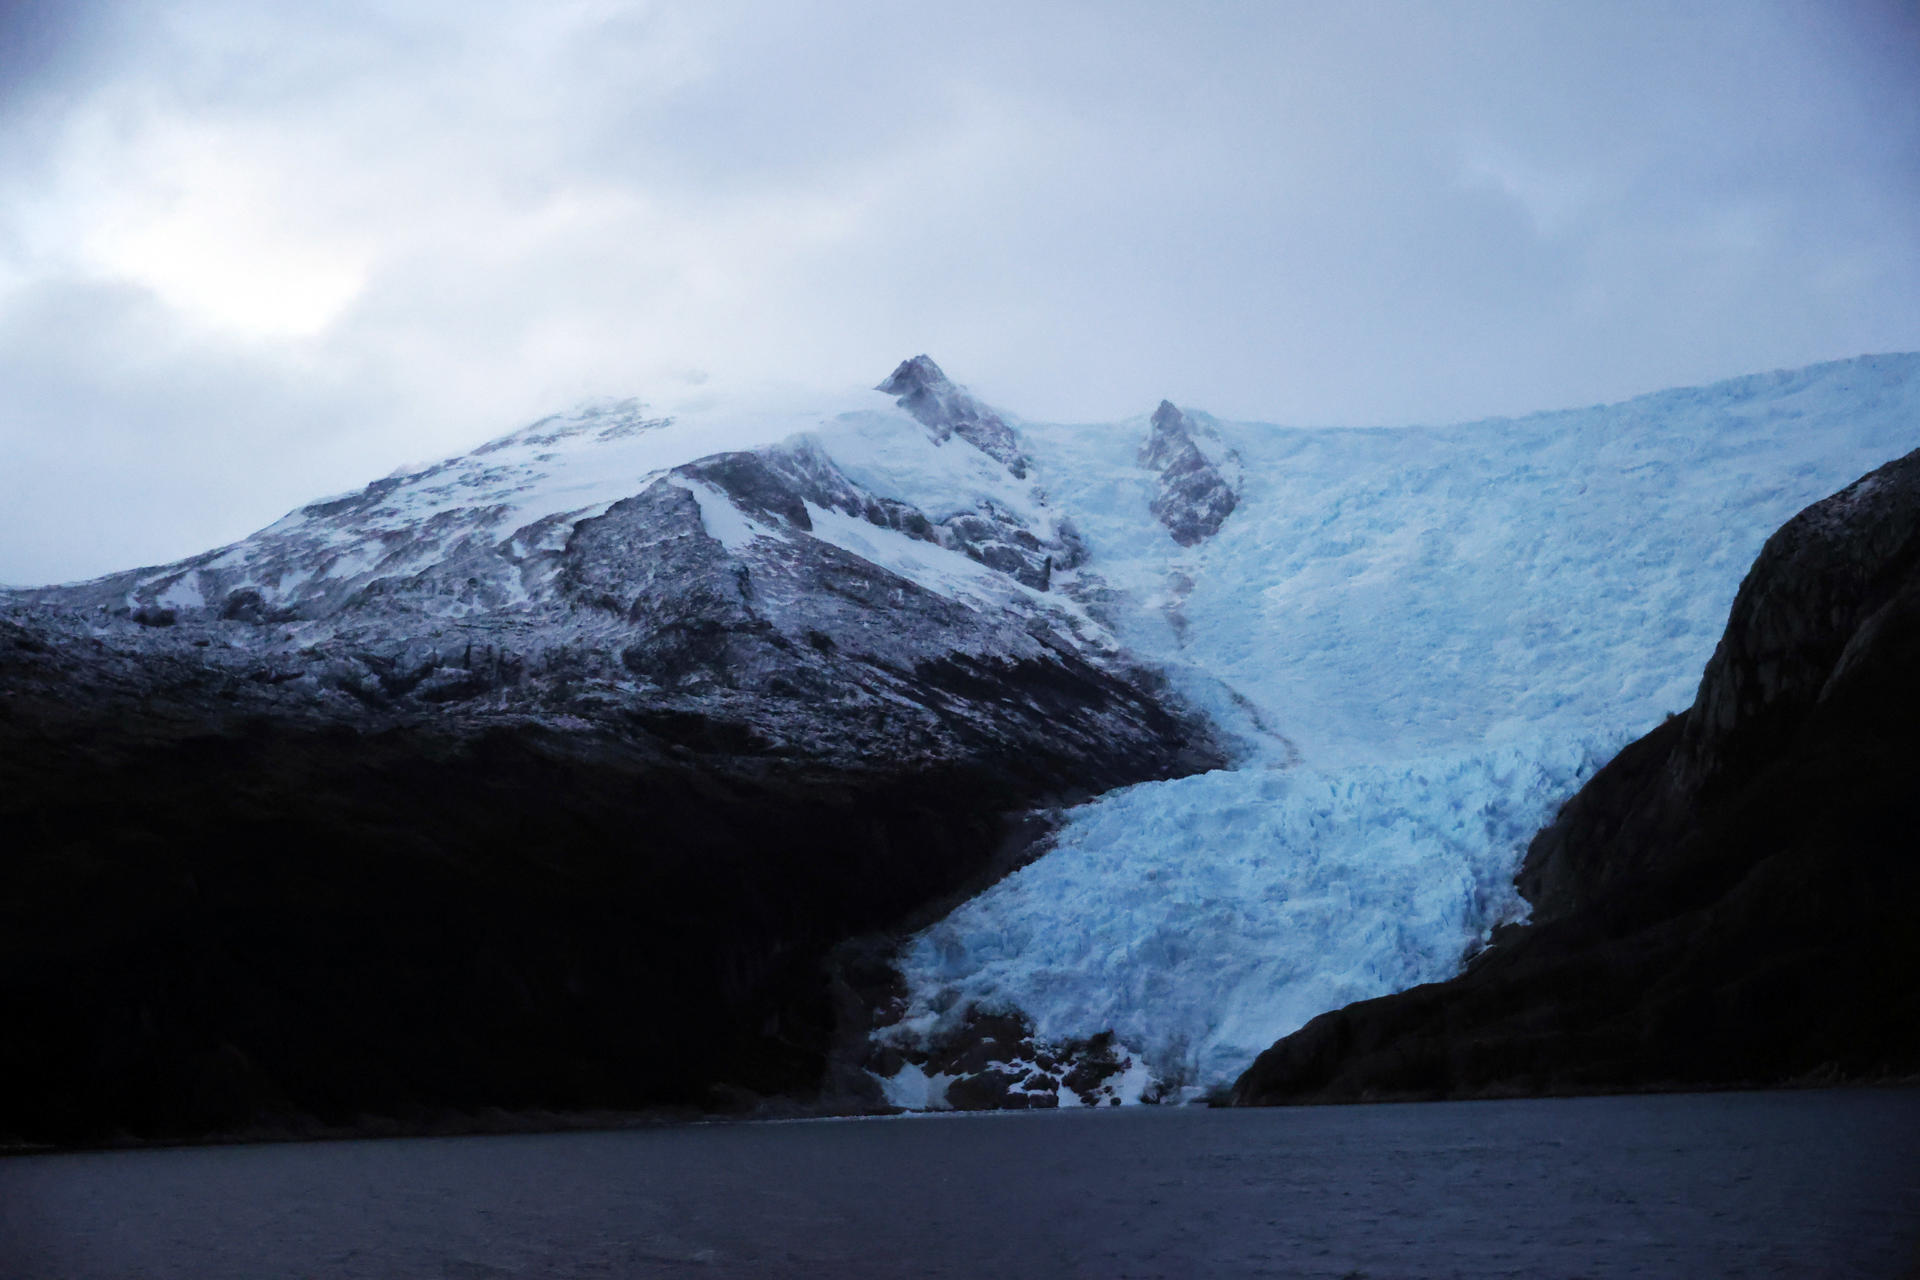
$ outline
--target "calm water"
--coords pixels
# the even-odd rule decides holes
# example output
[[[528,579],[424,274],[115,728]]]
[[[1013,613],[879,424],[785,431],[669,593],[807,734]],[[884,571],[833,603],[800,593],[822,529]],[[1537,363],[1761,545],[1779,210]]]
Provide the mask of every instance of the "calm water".
[[[1920,1276],[1920,1090],[1591,1099],[1228,1112],[1182,1109],[681,1127],[611,1133],[297,1144],[20,1158],[0,1161],[0,1271],[9,1277],[171,1277],[1068,1276],[1679,1276]]]

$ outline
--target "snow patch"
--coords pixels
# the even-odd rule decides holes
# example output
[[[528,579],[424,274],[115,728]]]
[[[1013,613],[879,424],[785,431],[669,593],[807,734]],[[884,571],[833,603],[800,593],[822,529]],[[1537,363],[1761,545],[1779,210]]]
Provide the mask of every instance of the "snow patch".
[[[756,538],[781,536],[778,531],[753,519],[739,510],[725,494],[703,481],[685,476],[672,476],[670,482],[692,494],[700,508],[702,523],[707,533],[718,541],[730,552],[739,552],[747,548]]]
[[[836,510],[805,503],[814,536],[947,598],[985,608],[998,608],[1026,590],[1010,577],[974,561],[960,553]]]
[[[1123,1049],[1128,1054],[1127,1064],[1120,1074],[1106,1082],[1107,1097],[1117,1099],[1122,1106],[1139,1105],[1144,1102],[1146,1095],[1159,1084],[1141,1054]],[[1063,1098],[1073,1095],[1071,1089],[1062,1089]]]
[[[985,499],[1034,526],[1045,527],[1051,515],[1043,506],[1030,482],[1015,478],[1003,464],[957,435],[937,443],[906,413],[891,409],[842,414],[808,432],[809,438],[826,452],[846,478],[874,495],[914,505],[936,523],[977,509]]]
[[[872,1077],[879,1083],[885,1100],[891,1105],[915,1111],[940,1110],[947,1108],[946,1089],[955,1077],[943,1074],[928,1075],[919,1065],[907,1063],[892,1077]]]
[[[189,572],[172,583],[155,598],[157,603],[166,607],[195,609],[204,607],[205,600],[201,590],[199,572]]]

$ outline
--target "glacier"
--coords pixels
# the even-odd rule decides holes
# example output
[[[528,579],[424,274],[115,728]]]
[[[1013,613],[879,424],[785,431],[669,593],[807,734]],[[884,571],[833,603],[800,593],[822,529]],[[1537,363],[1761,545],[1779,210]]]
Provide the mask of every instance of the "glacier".
[[[1110,1028],[1148,1071],[1125,1102],[1145,1094],[1190,1096],[1232,1079],[1282,1032],[1328,1009],[1451,975],[1491,925],[1522,914],[1511,880],[1526,843],[1562,800],[1625,743],[1603,736],[1585,739],[1544,739],[1400,765],[1358,765],[1336,770],[1226,770],[1121,789],[1075,810],[1049,852],[912,939],[900,962],[915,1001],[892,1035],[930,1037],[941,1031],[941,1013],[1015,1008],[1032,1020],[1036,1041],[1055,1045]]]
[[[1080,528],[1118,638],[1240,739],[1237,768],[1116,791],[1068,813],[1048,852],[910,939],[900,956],[908,1007],[881,1038],[912,1045],[954,1033],[971,1011],[1023,1014],[1043,1045],[1111,1031],[1153,1079],[1121,1099],[1198,1096],[1229,1083],[1261,1049],[1326,1009],[1452,976],[1495,926],[1523,912],[1511,881],[1530,836],[1618,748],[1689,703],[1741,579],[1767,535],[1798,510],[1920,442],[1920,356],[1863,358],[1644,396],[1618,404],[1440,427],[1305,429],[1198,418],[1243,472],[1239,504],[1212,539],[1185,548],[1147,518],[1155,481],[1135,459],[1147,419],[1102,426],[1019,425],[1037,473]]]
[[[649,699],[696,713],[729,706],[782,752],[913,755],[899,687],[929,660],[1035,658],[1159,672],[1178,701],[1210,721],[1232,766],[1123,788],[1061,811],[1034,859],[903,941],[894,959],[903,990],[873,1042],[894,1051],[879,1093],[917,1107],[943,1106],[955,1077],[912,1057],[982,1015],[1023,1020],[1036,1044],[999,1065],[1027,1072],[1097,1041],[1109,1072],[1093,1101],[1194,1098],[1228,1083],[1271,1042],[1329,1008],[1450,976],[1524,907],[1511,882],[1530,836],[1619,747],[1689,703],[1743,574],[1768,534],[1799,509],[1920,442],[1920,355],[1872,356],[1521,418],[1436,426],[1320,428],[1231,421],[1172,404],[1118,423],[1047,423],[1001,415],[950,384],[926,358],[906,362],[881,389],[804,401],[599,402],[303,509],[229,548],[76,586],[5,593],[10,610],[54,610],[85,641],[220,668],[248,689],[324,710],[370,704],[391,715],[444,694],[467,713],[554,714],[539,683],[471,691],[475,643],[565,687],[568,714]],[[636,649],[713,583],[745,598],[785,645],[756,675],[725,654],[687,670]],[[833,697],[768,696],[759,685],[815,667],[860,675]],[[619,579],[621,612],[581,602],[587,570]],[[849,571],[866,583],[858,601],[820,590]],[[931,717],[923,732],[957,732],[961,719]],[[1083,726],[1091,752],[1113,733]],[[676,570],[670,548],[700,552]]]

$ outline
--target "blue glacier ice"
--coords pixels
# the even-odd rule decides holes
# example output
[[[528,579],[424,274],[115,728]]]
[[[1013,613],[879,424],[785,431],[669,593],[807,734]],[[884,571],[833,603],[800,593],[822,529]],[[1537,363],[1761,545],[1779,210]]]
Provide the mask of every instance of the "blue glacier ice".
[[[969,1009],[1025,1012],[1043,1041],[1111,1031],[1158,1079],[1190,1096],[1231,1080],[1261,1048],[1328,1008],[1451,976],[1494,925],[1525,913],[1510,884],[1531,834],[1617,748],[1689,704],[1740,581],[1768,534],[1798,510],[1920,443],[1920,356],[1876,356],[1650,395],[1619,404],[1441,427],[1314,429],[1211,421],[1209,447],[1238,459],[1241,502],[1213,539],[1183,549],[1145,514],[1155,480],[1136,460],[1147,419],[1099,426],[1020,425],[1038,475],[1084,536],[1119,640],[1172,672],[1177,687],[1241,740],[1237,768],[1115,792],[1070,812],[1051,851],[911,939],[900,958],[912,1000],[895,1037],[925,1037],[950,1026]]]

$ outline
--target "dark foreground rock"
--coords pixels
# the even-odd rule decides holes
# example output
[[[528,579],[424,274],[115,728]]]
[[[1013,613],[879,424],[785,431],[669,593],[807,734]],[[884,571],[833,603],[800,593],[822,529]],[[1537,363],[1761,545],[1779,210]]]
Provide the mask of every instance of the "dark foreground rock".
[[[639,1107],[810,1093],[821,1080],[831,1020],[821,962],[838,941],[880,928],[964,882],[1003,841],[1006,816],[1058,794],[1184,769],[1178,724],[1097,672],[999,671],[996,693],[1065,715],[1130,699],[1144,733],[1094,756],[1013,728],[1004,745],[858,766],[756,751],[740,724],[633,709],[596,718],[452,715],[330,720],[282,713],[266,683],[232,688],[202,672],[125,689],[16,626],[0,634],[0,825],[7,833],[0,923],[0,1136],[45,1143],[184,1136],[311,1119],[327,1125],[482,1108]]]
[[[1460,977],[1325,1014],[1265,1052],[1235,1085],[1233,1100],[1245,1104],[1771,1084],[1805,1080],[1871,1079],[1920,1073],[1920,697],[1920,452],[1891,463],[1798,515],[1770,539],[1742,586],[1693,706],[1626,749],[1591,781],[1532,844],[1517,884],[1534,905],[1535,924],[1500,940]]]

